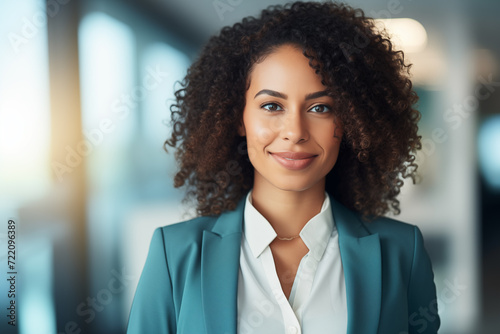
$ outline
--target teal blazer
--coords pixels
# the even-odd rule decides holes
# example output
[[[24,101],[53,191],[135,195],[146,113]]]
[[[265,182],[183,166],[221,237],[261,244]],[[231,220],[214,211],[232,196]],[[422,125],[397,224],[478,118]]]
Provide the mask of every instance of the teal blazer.
[[[143,333],[236,334],[237,326],[237,294],[240,252],[245,196],[235,210],[226,212],[218,216],[199,217],[183,222],[158,228],[154,232],[145,265],[138,284],[128,320],[127,334]],[[347,334],[371,334],[436,333],[440,325],[440,319],[437,313],[436,291],[431,263],[424,247],[422,235],[418,227],[395,220],[383,217],[368,223],[362,223],[359,214],[348,209],[330,196],[332,211],[339,235],[339,248],[345,277],[348,319]]]

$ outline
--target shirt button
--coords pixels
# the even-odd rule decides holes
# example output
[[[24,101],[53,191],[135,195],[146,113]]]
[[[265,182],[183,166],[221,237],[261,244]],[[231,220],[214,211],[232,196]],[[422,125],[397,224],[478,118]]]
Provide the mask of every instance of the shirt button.
[[[288,329],[288,334],[296,334],[298,333],[298,329],[297,328],[293,326],[289,326]]]

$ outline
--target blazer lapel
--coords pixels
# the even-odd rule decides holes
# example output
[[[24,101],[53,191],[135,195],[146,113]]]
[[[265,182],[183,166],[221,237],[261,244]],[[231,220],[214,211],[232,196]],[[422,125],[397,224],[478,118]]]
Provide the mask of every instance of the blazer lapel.
[[[381,294],[382,286],[380,242],[378,234],[370,234],[361,222],[359,217],[330,196],[332,212],[339,235],[339,248],[345,277],[348,319],[347,334],[368,333],[377,333],[381,307]],[[201,264],[202,301],[207,332],[217,334],[236,334],[237,326],[237,295],[241,238],[245,197],[243,197],[235,210],[221,214],[211,230],[205,230],[203,234]]]
[[[241,200],[235,210],[226,212],[220,215],[211,230],[204,230],[203,235],[201,261],[201,275],[202,301],[207,333],[220,334],[236,334],[237,326],[237,296],[240,250],[241,243],[244,200]]]
[[[361,222],[358,216],[330,196],[332,211],[339,236],[339,248],[345,277],[348,319],[347,334],[366,333],[377,333],[381,307],[382,278],[381,271],[381,257],[380,242],[378,234],[370,234]]]

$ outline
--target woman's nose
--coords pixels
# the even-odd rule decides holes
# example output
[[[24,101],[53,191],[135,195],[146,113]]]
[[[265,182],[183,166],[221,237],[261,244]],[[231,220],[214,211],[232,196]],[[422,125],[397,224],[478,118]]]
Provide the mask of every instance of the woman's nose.
[[[282,140],[290,141],[295,144],[296,143],[307,141],[309,138],[309,133],[304,119],[300,112],[289,111],[285,115],[283,121],[283,125],[281,133]]]

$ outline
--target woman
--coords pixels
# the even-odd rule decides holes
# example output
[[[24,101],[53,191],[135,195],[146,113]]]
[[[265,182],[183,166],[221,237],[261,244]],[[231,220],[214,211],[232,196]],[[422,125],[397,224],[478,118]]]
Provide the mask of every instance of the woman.
[[[180,168],[175,178],[175,187],[189,186],[188,197],[194,199],[199,217],[181,223],[159,228],[154,233],[146,263],[137,288],[128,323],[128,333],[436,333],[440,323],[431,263],[423,246],[422,236],[418,227],[381,216],[387,212],[399,213],[398,194],[405,178],[416,176],[415,152],[421,145],[416,126],[421,114],[411,106],[417,101],[401,51],[394,50],[390,42],[360,10],[334,3],[297,3],[265,9],[258,19],[250,17],[212,37],[188,72],[181,89],[176,92],[177,104],[172,107],[173,135],[165,144],[177,148],[176,156]]]

